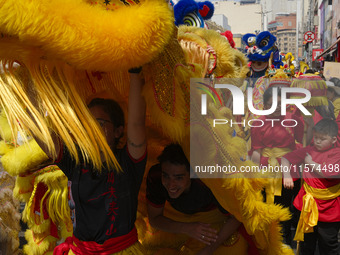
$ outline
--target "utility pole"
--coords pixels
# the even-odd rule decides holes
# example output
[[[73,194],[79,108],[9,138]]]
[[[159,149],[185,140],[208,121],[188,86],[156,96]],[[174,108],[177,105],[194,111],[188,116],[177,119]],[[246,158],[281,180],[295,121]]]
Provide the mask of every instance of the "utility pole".
[[[261,14],[261,31],[265,31],[268,30],[268,26],[267,13],[269,13],[272,11],[266,11],[266,5],[263,9],[263,5],[261,1],[261,12],[256,12],[254,13]]]
[[[299,32],[300,22],[304,19],[301,19],[300,6],[301,8],[300,1],[300,0],[296,0],[297,7],[296,16],[296,47],[295,60],[297,65],[299,65],[299,60],[298,62],[299,54]],[[305,0],[302,0],[303,1]]]
[[[314,22],[312,13],[312,7],[314,2],[313,0],[309,0],[308,20],[308,31],[312,31],[312,22],[314,25]],[[308,46],[308,55],[307,62],[310,68],[312,68],[312,56],[313,42],[310,42]]]

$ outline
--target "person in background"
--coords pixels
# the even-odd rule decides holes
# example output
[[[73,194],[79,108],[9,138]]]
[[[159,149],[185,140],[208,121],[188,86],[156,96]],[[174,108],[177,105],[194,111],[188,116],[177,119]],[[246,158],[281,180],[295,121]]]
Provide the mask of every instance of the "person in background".
[[[294,151],[284,155],[281,161],[282,167],[288,170],[284,172],[284,186],[291,189],[295,185],[288,169],[301,168],[304,163],[303,176],[303,184],[297,196],[294,201],[294,205],[301,213],[294,240],[303,241],[301,247],[301,254],[306,255],[313,255],[318,241],[320,255],[335,255],[339,254],[338,234],[340,227],[340,176],[339,172],[340,162],[340,148],[334,147],[337,141],[338,127],[335,121],[330,119],[322,119],[313,127],[314,144]]]
[[[271,114],[267,116],[261,116],[260,118],[265,124],[261,127],[251,127],[251,144],[253,152],[251,157],[252,161],[262,166],[266,166],[270,165],[274,167],[280,165],[281,161],[281,157],[287,153],[296,149],[296,141],[302,143],[304,132],[304,125],[300,116],[288,112],[285,116],[281,115],[281,91],[278,87],[278,104],[276,110]],[[265,198],[267,203],[281,204],[283,206],[291,209],[292,201],[294,193],[297,193],[298,189],[296,190],[287,189],[283,187],[282,176],[280,173],[280,177],[273,178],[269,185],[265,189]],[[286,244],[291,245],[292,238],[291,233],[291,228],[292,220],[282,222],[283,230],[283,237]],[[270,109],[273,103],[273,87],[269,87],[265,92],[263,96],[264,108],[266,110]],[[284,120],[286,120],[286,125],[291,127],[285,127],[280,123]],[[295,175],[296,187],[299,181],[299,176]],[[280,121],[265,121],[268,119],[276,119]],[[294,128],[293,120],[295,120],[296,124]]]

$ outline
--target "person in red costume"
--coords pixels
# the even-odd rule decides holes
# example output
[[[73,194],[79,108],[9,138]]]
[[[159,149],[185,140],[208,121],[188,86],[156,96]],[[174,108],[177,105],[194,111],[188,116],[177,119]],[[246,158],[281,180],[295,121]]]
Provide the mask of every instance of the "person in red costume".
[[[334,255],[339,253],[338,233],[340,228],[340,176],[339,172],[340,164],[340,148],[334,146],[337,141],[338,126],[335,121],[330,119],[322,119],[314,126],[313,131],[314,144],[294,151],[285,155],[281,162],[283,167],[289,171],[284,171],[284,186],[287,188],[294,188],[294,183],[290,174],[289,169],[303,169],[303,184],[297,196],[294,201],[294,206],[301,212],[299,221],[296,232],[295,240],[302,241],[301,250],[303,255],[314,254],[317,242],[318,242],[320,254]]]
[[[280,88],[278,88],[278,105],[275,111],[271,114],[267,116],[262,116],[258,119],[263,121],[264,125],[261,127],[252,127],[251,130],[252,161],[262,166],[268,166],[269,164],[273,166],[279,166],[281,162],[281,157],[287,153],[296,149],[296,141],[302,143],[304,132],[304,126],[301,117],[296,114],[293,114],[289,112],[284,116],[281,115],[281,106],[280,108],[281,97]],[[266,187],[266,199],[267,203],[271,203],[280,204],[291,209],[292,200],[294,193],[296,194],[298,190],[285,189],[279,182],[276,186],[271,185]],[[284,242],[290,245],[292,240],[291,233],[291,228],[292,220],[282,222]],[[266,110],[271,108],[273,101],[273,87],[269,87],[265,92],[263,96],[264,108]],[[290,126],[294,126],[293,119],[298,124],[294,127],[286,127],[281,124],[283,120],[286,120],[283,125]],[[282,176],[279,176],[276,181],[281,182]],[[276,187],[280,184],[279,189],[281,188],[281,195]],[[299,181],[296,175],[296,186]],[[270,119],[274,119],[277,121],[270,121]]]

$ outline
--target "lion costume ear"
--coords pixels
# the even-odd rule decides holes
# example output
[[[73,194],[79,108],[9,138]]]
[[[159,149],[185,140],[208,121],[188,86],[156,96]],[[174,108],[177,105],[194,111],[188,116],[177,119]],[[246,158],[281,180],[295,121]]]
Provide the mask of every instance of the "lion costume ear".
[[[248,47],[251,46],[255,45],[256,41],[256,35],[251,33],[249,33],[245,34],[242,38],[242,40]],[[253,39],[249,40],[247,39],[251,38]]]
[[[203,1],[205,2],[199,2],[198,5],[199,12],[203,19],[206,20],[210,19],[213,16],[214,12],[214,6],[211,2],[207,1]]]

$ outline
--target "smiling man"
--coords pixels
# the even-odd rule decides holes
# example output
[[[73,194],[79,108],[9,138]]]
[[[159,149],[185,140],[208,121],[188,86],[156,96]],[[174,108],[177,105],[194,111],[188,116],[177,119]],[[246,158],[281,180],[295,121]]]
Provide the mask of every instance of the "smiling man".
[[[159,164],[152,166],[148,174],[147,181],[147,189],[148,213],[149,221],[152,227],[168,232],[184,234],[206,245],[196,245],[195,254],[211,254],[236,233],[239,228],[242,224],[220,206],[210,189],[199,179],[190,179],[190,165],[180,145],[176,144],[171,144],[164,148],[163,152],[158,158]],[[226,215],[219,227],[219,231],[206,221],[206,218],[202,217],[202,221],[188,222],[175,221],[163,215],[166,200],[175,209],[182,213],[193,216],[205,212],[210,212],[213,210],[217,210],[219,214]],[[240,254],[246,254],[246,247],[244,253],[240,250]]]

